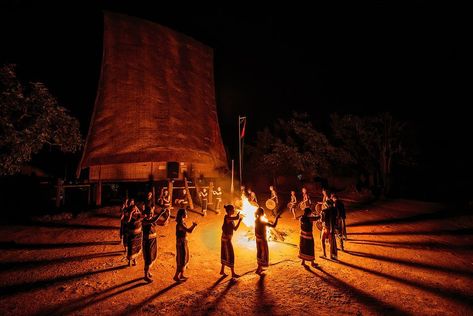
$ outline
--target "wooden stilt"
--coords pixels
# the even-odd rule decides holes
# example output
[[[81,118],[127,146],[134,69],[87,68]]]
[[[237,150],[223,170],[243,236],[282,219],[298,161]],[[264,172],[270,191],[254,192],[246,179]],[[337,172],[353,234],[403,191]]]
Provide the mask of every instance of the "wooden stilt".
[[[96,206],[101,206],[102,204],[102,182],[103,181],[99,180],[96,185],[96,198],[95,202]]]
[[[189,205],[190,209],[194,209],[193,201],[192,198],[191,194],[189,190],[187,178],[184,178],[186,192]]]

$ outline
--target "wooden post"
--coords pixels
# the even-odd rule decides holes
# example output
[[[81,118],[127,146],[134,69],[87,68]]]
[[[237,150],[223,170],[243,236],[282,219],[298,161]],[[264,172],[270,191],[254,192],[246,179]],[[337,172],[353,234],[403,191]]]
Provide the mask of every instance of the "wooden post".
[[[102,196],[102,182],[103,181],[99,180],[96,185],[96,198],[95,202],[96,206],[101,206],[102,202],[101,198]]]
[[[90,206],[91,202],[91,187],[89,183],[88,188],[88,204],[86,205]]]
[[[173,206],[172,191],[173,193],[173,182],[172,180],[168,180],[168,188],[169,196],[171,207]]]
[[[190,209],[194,209],[193,201],[189,190],[187,178],[184,178],[185,183],[185,187],[188,201]]]
[[[209,185],[208,202],[208,204],[213,205],[212,199],[213,197],[213,191],[214,187],[213,182],[210,182]]]
[[[156,194],[155,185],[153,181],[152,187],[153,201],[153,205],[156,205],[156,196],[155,192]]]
[[[101,165],[99,168],[99,179],[96,186],[96,194],[95,205],[97,206],[101,206],[102,202],[101,198],[102,196],[102,188],[101,171]]]
[[[63,181],[59,178],[57,179],[56,194],[56,206],[58,209],[61,205],[61,197],[63,194]]]

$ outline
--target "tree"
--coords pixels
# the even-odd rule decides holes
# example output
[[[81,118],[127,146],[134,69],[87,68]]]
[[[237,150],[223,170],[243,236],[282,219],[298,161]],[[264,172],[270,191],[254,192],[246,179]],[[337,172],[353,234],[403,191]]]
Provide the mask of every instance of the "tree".
[[[405,123],[397,120],[388,113],[385,113],[374,116],[368,117],[361,117],[353,115],[347,115],[341,116],[337,114],[332,114],[331,120],[332,126],[335,136],[340,142],[341,146],[352,156],[355,164],[361,172],[373,177],[375,186],[381,187],[381,193],[385,196],[390,193],[391,185],[391,172],[393,163],[402,163],[409,160],[408,152],[405,148]]]
[[[272,132],[267,128],[257,133],[257,139],[254,145],[250,145],[248,151],[250,166],[253,166],[252,170],[259,170],[274,177],[277,175],[304,174],[310,178],[317,176],[326,176],[331,174],[336,165],[350,161],[350,156],[342,150],[333,146],[324,134],[316,130],[313,126],[308,116],[304,114],[293,113],[292,117],[288,120],[278,120],[272,128]]]
[[[70,115],[66,109],[59,105],[55,97],[50,93],[45,85],[38,82],[28,84],[24,86],[17,77],[15,65],[7,65],[0,68],[0,175],[10,175],[18,172],[23,165],[31,161],[33,155],[38,152],[46,145],[57,148],[63,152],[76,152],[81,148],[83,141],[80,133],[78,120]]]

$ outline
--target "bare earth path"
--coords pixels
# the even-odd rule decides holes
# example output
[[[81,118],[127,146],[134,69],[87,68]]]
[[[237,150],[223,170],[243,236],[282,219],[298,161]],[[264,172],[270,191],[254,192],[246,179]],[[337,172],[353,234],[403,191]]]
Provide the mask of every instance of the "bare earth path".
[[[155,281],[149,285],[142,280],[143,268],[142,257],[136,267],[128,268],[123,260],[123,249],[118,243],[118,208],[103,209],[96,214],[61,222],[25,222],[20,225],[4,224],[0,227],[0,315],[103,314],[107,315],[148,314],[196,315],[205,314],[245,315],[258,314],[292,315],[337,314],[362,314],[473,315],[473,216],[465,212],[456,212],[434,204],[400,200],[380,203],[361,209],[348,211],[349,239],[344,252],[339,254],[339,263],[316,257],[321,269],[304,269],[297,258],[299,231],[298,222],[293,220],[285,212],[278,228],[288,232],[288,238],[283,242],[270,242],[270,256],[272,264],[264,278],[259,278],[254,272],[256,265],[255,243],[245,237],[247,228],[243,225],[234,237],[237,271],[243,276],[235,282],[219,276],[220,235],[222,215],[211,214],[204,218],[191,212],[188,221],[197,220],[199,224],[195,232],[189,236],[191,256],[188,272],[189,280],[178,285],[172,279],[175,267],[174,222],[160,231],[158,260],[152,269]],[[321,255],[320,241],[316,242],[316,255]]]

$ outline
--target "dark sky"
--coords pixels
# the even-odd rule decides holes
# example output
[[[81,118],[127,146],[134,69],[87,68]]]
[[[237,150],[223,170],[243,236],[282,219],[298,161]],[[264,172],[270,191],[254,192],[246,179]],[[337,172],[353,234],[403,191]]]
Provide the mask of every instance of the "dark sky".
[[[405,6],[394,6],[383,1],[361,6],[315,7],[287,2],[278,6],[257,7],[239,2],[224,8],[208,7],[178,3],[172,6],[149,6],[155,1],[98,1],[87,5],[77,1],[67,1],[68,5],[59,6],[43,1],[6,1],[1,4],[0,23],[1,46],[0,61],[17,63],[21,75],[28,79],[45,82],[54,94],[80,119],[83,132],[87,130],[96,91],[102,51],[102,10],[124,13],[156,22],[186,34],[214,48],[217,103],[223,138],[231,153],[235,153],[238,114],[248,115],[249,122],[248,140],[261,128],[294,110],[309,112],[320,129],[325,127],[330,112],[366,114],[388,111],[411,124],[412,134],[423,154],[420,161],[425,172],[442,174],[441,181],[453,181],[459,173],[472,173],[466,148],[471,147],[472,125],[467,111],[472,105],[471,23],[465,8],[449,6],[435,8],[430,1],[411,1]]]

